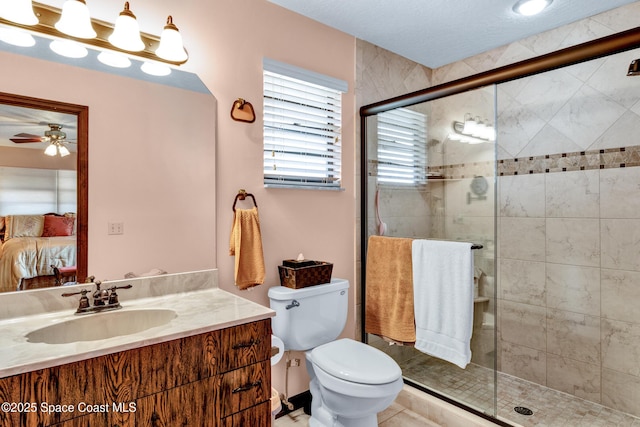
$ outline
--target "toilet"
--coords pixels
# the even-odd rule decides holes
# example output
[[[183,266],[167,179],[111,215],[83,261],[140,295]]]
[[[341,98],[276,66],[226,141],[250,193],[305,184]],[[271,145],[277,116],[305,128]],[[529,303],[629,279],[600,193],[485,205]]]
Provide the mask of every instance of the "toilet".
[[[347,319],[349,281],[342,279],[332,279],[330,283],[296,289],[281,286],[271,287],[268,292],[271,307],[277,314],[272,320],[272,333],[283,341],[285,350],[304,351],[310,380],[310,389],[312,396],[310,427],[377,427],[377,413],[387,408],[395,399],[403,386],[402,372],[397,363],[383,352],[365,344],[351,339],[336,339],[344,328]]]

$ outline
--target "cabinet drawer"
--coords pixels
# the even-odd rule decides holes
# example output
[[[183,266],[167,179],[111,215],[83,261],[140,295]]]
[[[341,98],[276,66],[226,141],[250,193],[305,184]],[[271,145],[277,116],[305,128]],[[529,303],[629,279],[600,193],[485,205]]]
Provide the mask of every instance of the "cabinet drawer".
[[[237,427],[260,426],[271,426],[271,407],[270,402],[265,402],[224,418],[221,424],[222,427]]]
[[[219,394],[220,416],[225,417],[236,413],[260,403],[270,400],[270,363],[268,360],[256,364],[225,373],[220,376]]]
[[[222,373],[255,363],[270,359],[271,343],[271,326],[270,319],[268,319],[231,328],[224,329],[220,331],[221,347],[221,353],[218,362],[218,372]]]

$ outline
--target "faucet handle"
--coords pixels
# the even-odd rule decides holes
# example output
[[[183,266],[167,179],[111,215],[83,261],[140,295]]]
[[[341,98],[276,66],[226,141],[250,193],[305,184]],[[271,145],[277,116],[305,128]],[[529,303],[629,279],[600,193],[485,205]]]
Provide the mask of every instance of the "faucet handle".
[[[115,286],[115,285],[109,288],[108,289],[112,292],[109,296],[108,304],[117,304],[119,303],[118,299],[118,295],[116,292],[117,289],[129,289],[133,287],[131,284],[127,284],[129,285],[119,286]]]
[[[67,297],[76,295],[80,294],[82,295],[79,301],[79,306],[76,312],[80,312],[89,308],[90,306],[89,300],[87,296],[85,295],[90,291],[86,289],[83,289],[77,292],[67,293],[63,293],[62,295],[63,297]]]

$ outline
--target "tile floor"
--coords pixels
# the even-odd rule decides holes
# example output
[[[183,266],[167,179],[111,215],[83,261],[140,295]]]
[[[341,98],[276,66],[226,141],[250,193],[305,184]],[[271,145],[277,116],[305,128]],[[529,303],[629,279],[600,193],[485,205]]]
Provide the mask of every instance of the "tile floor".
[[[623,427],[640,427],[640,418],[561,392],[502,373],[497,374],[497,406],[498,418],[512,424],[527,427],[565,427],[569,426],[600,427],[618,426]],[[494,386],[494,371],[473,364],[462,370],[446,362],[425,355],[421,355],[399,363],[405,376],[431,389],[453,398],[486,413],[493,414]],[[518,406],[523,406],[533,411],[532,415],[520,415],[513,410]]]
[[[439,425],[401,406],[397,403],[393,403],[388,409],[378,414],[378,427],[439,427]],[[308,421],[309,416],[305,414],[302,408],[276,419],[274,427],[305,427],[309,425]]]

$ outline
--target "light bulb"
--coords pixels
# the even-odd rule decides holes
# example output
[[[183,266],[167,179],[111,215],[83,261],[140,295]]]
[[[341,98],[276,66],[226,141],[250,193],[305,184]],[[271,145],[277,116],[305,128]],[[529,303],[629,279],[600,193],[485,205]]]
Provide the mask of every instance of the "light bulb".
[[[113,33],[108,38],[109,42],[114,46],[121,49],[129,51],[142,51],[145,46],[142,40],[141,40],[139,28],[135,15],[129,10],[129,2],[125,2],[124,10],[121,12],[116,21]]]
[[[74,37],[86,39],[95,38],[97,34],[96,33],[92,26],[90,14],[87,6],[84,0],[67,0],[63,6],[60,19],[55,25],[56,29],[63,33]]]
[[[159,57],[170,61],[179,62],[183,62],[187,60],[188,56],[183,46],[182,36],[180,34],[177,27],[173,24],[171,15],[167,17],[167,22],[161,35],[160,45],[155,52]]]
[[[52,144],[48,145],[44,152],[45,155],[51,156],[55,156],[57,153],[57,149],[55,145],[56,144]]]
[[[513,6],[513,10],[517,13],[524,16],[532,16],[537,14],[541,12],[552,3],[552,0],[520,0]]]

